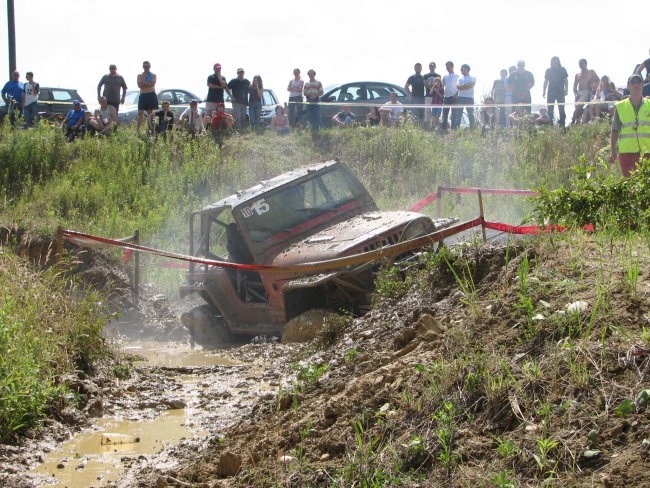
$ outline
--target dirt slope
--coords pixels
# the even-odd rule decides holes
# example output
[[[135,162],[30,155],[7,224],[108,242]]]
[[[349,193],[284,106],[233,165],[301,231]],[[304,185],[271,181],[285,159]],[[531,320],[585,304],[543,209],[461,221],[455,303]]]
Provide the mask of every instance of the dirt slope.
[[[647,403],[649,352],[650,266],[646,243],[618,243],[605,237],[577,235],[566,238],[542,238],[515,246],[467,246],[441,258],[430,255],[405,273],[406,282],[385,277],[374,310],[360,320],[331,320],[317,340],[278,366],[288,386],[276,395],[266,395],[242,421],[208,443],[201,451],[177,445],[173,453],[180,465],[165,469],[152,460],[141,461],[117,487],[198,486],[508,486],[648,487],[650,427]]]

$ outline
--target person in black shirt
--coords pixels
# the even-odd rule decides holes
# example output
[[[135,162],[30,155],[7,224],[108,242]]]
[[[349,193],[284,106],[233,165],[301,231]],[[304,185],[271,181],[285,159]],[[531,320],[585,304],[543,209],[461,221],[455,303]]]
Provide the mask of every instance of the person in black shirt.
[[[154,113],[154,116],[158,118],[156,125],[156,135],[161,134],[165,138],[168,131],[171,133],[174,123],[174,113],[170,110],[170,106],[169,101],[162,101],[162,109]]]
[[[240,130],[244,129],[246,121],[246,111],[248,106],[250,82],[244,76],[244,68],[237,68],[237,77],[231,80],[227,85],[231,91],[232,106],[235,128]]]
[[[210,120],[213,114],[216,110],[217,104],[224,104],[224,90],[229,96],[233,97],[227,83],[226,78],[221,73],[221,64],[217,63],[213,65],[214,73],[207,77],[208,93],[206,99],[206,105],[205,109],[206,115],[206,119]]]
[[[545,73],[545,78],[543,86],[543,98],[548,94],[547,100],[548,106],[548,117],[552,122],[554,119],[554,104],[557,103],[559,112],[559,126],[564,128],[566,119],[565,106],[565,98],[568,94],[568,74],[565,68],[561,66],[559,58],[555,56],[551,58],[550,66]]]
[[[424,79],[421,74],[422,66],[419,62],[414,65],[415,73],[408,78],[404,87],[404,89],[411,100],[411,103],[417,105],[424,105],[425,99],[425,88]],[[416,108],[413,112],[417,119],[422,123],[424,120],[424,108]]]

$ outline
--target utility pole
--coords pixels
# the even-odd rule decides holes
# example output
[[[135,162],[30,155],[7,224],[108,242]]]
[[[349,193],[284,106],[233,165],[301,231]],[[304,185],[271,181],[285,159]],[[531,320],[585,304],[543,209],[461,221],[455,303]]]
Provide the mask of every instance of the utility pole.
[[[16,54],[15,33],[14,0],[7,0],[7,11],[8,33],[8,51],[9,67],[9,78],[11,81],[13,73],[16,69]]]

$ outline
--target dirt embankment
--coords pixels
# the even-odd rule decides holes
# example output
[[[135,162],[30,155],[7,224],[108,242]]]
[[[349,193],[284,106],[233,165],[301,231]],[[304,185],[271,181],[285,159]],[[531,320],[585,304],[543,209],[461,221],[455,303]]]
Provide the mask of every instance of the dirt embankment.
[[[596,240],[584,239],[576,249],[575,242],[546,240],[512,247],[468,247],[447,261],[421,263],[405,275],[411,286],[390,288],[365,318],[330,322],[316,342],[298,347],[278,344],[250,344],[228,352],[241,361],[265,362],[271,367],[260,376],[273,378],[274,389],[218,406],[230,410],[226,420],[206,415],[204,425],[215,423],[212,432],[204,442],[187,441],[166,449],[161,455],[129,461],[130,472],[112,486],[123,488],[171,486],[465,486],[556,486],[621,488],[647,485],[650,436],[649,409],[639,394],[649,388],[650,268],[648,253],[638,254],[636,275],[627,261]],[[143,410],[143,405],[164,408],[169,379],[134,370],[134,382],[144,385],[142,399],[123,406],[129,411]],[[257,379],[243,370],[241,389],[217,373],[209,379],[224,388],[206,391],[203,400],[214,412],[225,391],[252,390]],[[149,313],[164,317],[154,326],[173,334],[174,312],[167,319],[161,299],[151,300]],[[104,408],[115,409],[124,393],[112,383],[103,389]],[[16,464],[26,459],[24,452],[13,455]],[[11,453],[0,451],[0,456],[10,460]]]
[[[454,271],[443,261],[420,270],[407,293],[379,300],[371,313],[340,328],[332,323],[317,344],[306,345],[292,360],[298,359],[287,389],[261,399],[240,422],[208,442],[200,452],[176,448],[179,464],[168,470],[150,460],[141,462],[118,486],[122,488],[166,486],[355,486],[519,486],[627,487],[647,485],[650,436],[648,402],[637,395],[650,387],[647,327],[650,322],[650,264],[645,257],[639,261],[640,272],[631,295],[624,262],[616,263],[607,247],[586,239],[578,252],[571,242],[550,240],[513,247],[469,247],[454,259]]]

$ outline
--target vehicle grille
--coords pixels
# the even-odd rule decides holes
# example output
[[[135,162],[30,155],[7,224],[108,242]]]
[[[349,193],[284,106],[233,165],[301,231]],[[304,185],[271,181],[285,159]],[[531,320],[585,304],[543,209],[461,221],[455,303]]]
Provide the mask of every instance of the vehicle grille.
[[[372,251],[379,248],[395,244],[399,242],[399,233],[395,233],[384,237],[382,239],[366,245],[363,249],[364,252]]]

